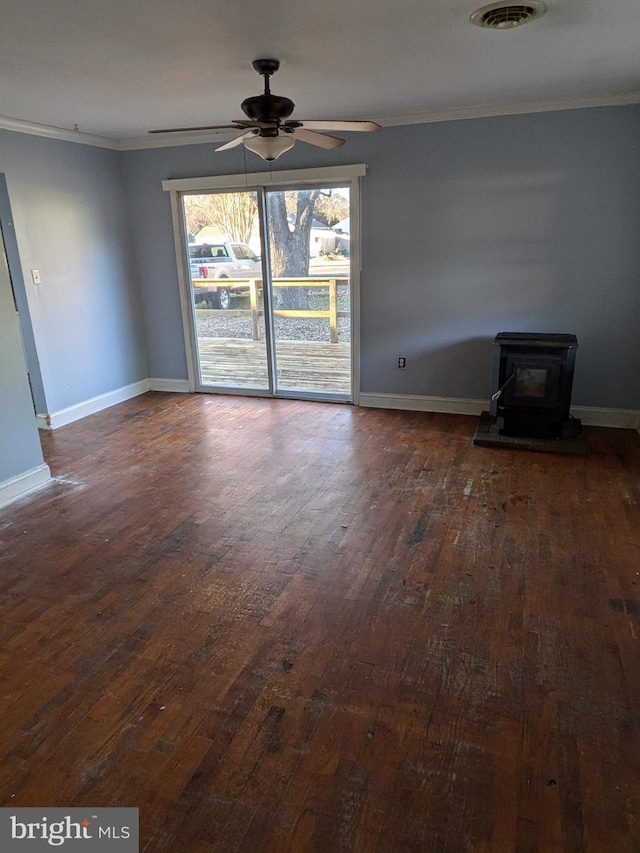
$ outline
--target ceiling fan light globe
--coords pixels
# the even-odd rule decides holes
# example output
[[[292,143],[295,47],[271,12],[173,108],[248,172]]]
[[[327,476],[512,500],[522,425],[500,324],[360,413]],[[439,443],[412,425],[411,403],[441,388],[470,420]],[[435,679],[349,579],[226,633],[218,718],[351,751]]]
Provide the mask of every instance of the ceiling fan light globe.
[[[266,161],[272,161],[276,159],[295,145],[295,139],[289,136],[280,135],[275,137],[251,136],[243,140],[243,143],[246,148],[259,156]]]

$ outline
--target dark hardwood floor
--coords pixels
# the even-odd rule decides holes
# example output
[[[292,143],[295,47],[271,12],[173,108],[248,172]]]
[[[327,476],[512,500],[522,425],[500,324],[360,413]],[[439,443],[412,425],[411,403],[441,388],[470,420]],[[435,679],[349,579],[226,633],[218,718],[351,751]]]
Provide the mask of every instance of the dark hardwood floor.
[[[528,851],[639,851],[640,839],[640,438],[632,431],[586,428],[587,454],[580,457],[473,447],[477,418],[387,411],[293,401],[155,393],[138,398],[42,437],[56,483],[0,512],[0,673],[1,679],[0,800],[4,806],[138,806],[144,851],[270,851]]]

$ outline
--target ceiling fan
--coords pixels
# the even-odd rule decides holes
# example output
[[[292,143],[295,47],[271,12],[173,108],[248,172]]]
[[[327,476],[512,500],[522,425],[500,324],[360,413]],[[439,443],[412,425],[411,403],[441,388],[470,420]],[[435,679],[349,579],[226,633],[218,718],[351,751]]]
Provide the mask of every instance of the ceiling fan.
[[[269,79],[279,68],[280,62],[275,59],[258,59],[252,62],[253,67],[264,79],[264,94],[250,97],[242,101],[241,108],[248,119],[235,120],[227,125],[163,129],[150,131],[150,133],[165,133],[231,129],[244,131],[241,135],[215,149],[221,151],[235,147],[241,144],[267,161],[272,161],[294,146],[296,140],[326,149],[338,148],[345,143],[344,139],[328,134],[322,131],[363,131],[368,132],[380,130],[380,125],[372,121],[290,120],[295,104],[288,98],[272,94],[270,90]]]

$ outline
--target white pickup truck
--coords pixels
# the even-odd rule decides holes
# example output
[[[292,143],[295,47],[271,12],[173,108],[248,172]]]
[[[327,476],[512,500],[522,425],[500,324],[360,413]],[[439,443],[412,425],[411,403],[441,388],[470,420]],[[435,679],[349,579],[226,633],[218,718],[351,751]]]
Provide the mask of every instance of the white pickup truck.
[[[225,286],[224,283],[213,284],[228,279],[257,278],[262,276],[262,268],[260,260],[247,244],[236,242],[222,242],[213,244],[189,244],[189,254],[190,272],[196,304],[205,300],[211,300],[215,308],[229,309],[231,302],[231,293],[246,291],[249,286]]]

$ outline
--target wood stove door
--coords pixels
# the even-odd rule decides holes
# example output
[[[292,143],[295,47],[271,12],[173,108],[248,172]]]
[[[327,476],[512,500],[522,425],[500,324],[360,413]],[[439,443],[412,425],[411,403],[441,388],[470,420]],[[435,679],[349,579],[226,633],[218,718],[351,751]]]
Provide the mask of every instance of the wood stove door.
[[[550,355],[538,356],[524,356],[513,354],[507,356],[506,375],[512,377],[505,389],[503,407],[518,407],[552,409],[557,407],[559,399],[560,384],[562,365],[562,357]]]

